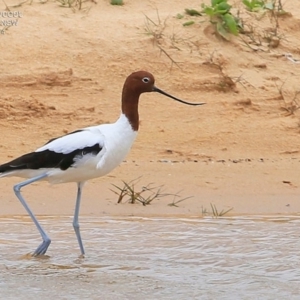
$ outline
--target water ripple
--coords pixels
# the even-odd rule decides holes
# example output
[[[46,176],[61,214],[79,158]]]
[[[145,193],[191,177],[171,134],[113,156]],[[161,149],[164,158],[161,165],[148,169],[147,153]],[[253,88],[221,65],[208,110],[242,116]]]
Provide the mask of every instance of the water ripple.
[[[25,254],[34,250],[40,242],[40,236],[28,217],[0,217],[0,290],[2,299],[79,299],[211,299],[299,299],[300,289],[300,243],[299,234],[300,218],[295,216],[273,217],[243,217],[212,219],[208,218],[201,219],[197,218],[101,218],[81,217],[81,231],[87,254],[85,258],[80,258],[77,242],[73,230],[71,217],[41,217],[41,223],[53,240],[46,257],[34,258]]]

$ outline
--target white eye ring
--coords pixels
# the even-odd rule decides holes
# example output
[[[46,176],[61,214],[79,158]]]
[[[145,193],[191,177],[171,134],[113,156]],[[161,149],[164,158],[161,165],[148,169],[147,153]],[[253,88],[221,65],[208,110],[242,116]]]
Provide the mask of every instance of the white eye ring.
[[[145,77],[141,80],[145,83],[147,83],[151,80],[147,77]]]

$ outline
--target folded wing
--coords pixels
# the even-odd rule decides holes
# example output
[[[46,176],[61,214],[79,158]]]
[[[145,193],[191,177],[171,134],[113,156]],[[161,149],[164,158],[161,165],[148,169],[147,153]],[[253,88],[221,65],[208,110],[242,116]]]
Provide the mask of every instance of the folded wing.
[[[64,136],[53,139],[48,142],[43,146],[39,148],[35,151],[24,155],[0,166],[0,173],[5,173],[18,170],[48,168],[59,168],[62,170],[66,170],[70,167],[81,157],[88,155],[97,155],[102,150],[104,143],[104,137],[97,128],[92,127],[72,132]]]

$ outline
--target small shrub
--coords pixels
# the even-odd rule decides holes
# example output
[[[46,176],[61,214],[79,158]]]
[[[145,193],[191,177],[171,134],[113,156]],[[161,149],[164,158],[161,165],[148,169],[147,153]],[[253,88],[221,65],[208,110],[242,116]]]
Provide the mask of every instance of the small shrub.
[[[238,18],[233,16],[230,11],[232,6],[227,3],[227,0],[211,0],[211,6],[208,6],[203,3],[202,6],[203,10],[202,12],[209,16],[211,23],[215,25],[216,31],[220,36],[229,41],[229,33],[234,35],[238,35],[239,31],[238,26],[239,26],[239,22]]]

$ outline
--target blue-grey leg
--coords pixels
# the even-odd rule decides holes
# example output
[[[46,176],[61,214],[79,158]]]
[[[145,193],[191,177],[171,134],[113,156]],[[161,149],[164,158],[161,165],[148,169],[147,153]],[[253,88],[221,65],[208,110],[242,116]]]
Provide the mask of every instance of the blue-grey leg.
[[[39,223],[29,207],[21,194],[21,188],[32,183],[47,177],[47,174],[43,174],[24,181],[14,186],[14,191],[17,197],[26,210],[29,215],[36,226],[41,235],[43,241],[41,245],[37,248],[33,254],[33,256],[41,255],[45,254],[51,242],[50,238],[48,236],[43,229]]]
[[[82,188],[84,184],[83,182],[79,182],[78,185],[77,196],[76,200],[75,211],[73,221],[73,226],[78,242],[80,249],[82,255],[86,254],[85,253],[82,241],[80,232],[80,228],[78,218],[79,218],[80,202],[81,200]]]

